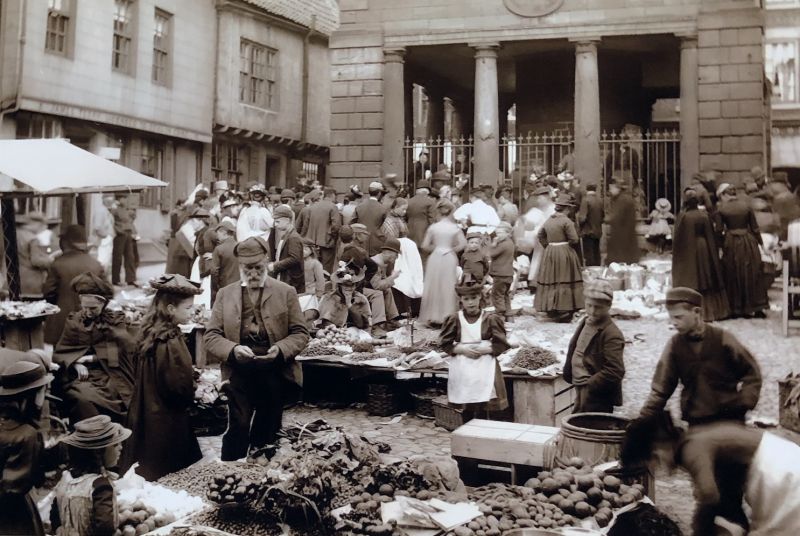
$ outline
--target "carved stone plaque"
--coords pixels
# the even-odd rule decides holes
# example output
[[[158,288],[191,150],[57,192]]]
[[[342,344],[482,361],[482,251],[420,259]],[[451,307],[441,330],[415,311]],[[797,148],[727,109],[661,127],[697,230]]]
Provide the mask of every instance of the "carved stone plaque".
[[[512,12],[523,17],[541,17],[549,14],[557,10],[563,4],[564,0],[504,0],[505,6]]]

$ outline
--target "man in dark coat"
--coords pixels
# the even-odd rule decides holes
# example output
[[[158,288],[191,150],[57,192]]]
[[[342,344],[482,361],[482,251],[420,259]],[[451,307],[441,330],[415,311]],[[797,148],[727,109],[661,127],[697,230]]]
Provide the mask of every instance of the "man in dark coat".
[[[310,205],[307,210],[307,226],[305,223],[302,230],[298,228],[302,236],[312,242],[318,250],[318,255],[323,268],[330,274],[333,270],[333,265],[336,252],[336,242],[342,218],[335,204],[336,192],[334,188],[325,188],[323,200]]]
[[[228,381],[225,388],[229,401],[229,426],[223,438],[221,458],[225,461],[237,460],[247,455],[250,448],[258,449],[276,441],[281,427],[283,410],[283,377],[289,375],[295,381],[301,381],[294,366],[294,359],[305,347],[309,339],[309,331],[294,288],[268,276],[269,249],[262,239],[252,237],[238,244],[234,250],[245,277],[245,286],[235,282],[219,291],[204,338],[208,353],[222,361],[223,378]]]
[[[384,189],[380,182],[375,181],[370,184],[368,190],[369,198],[359,204],[355,210],[353,221],[365,225],[369,234],[367,249],[370,256],[378,254],[385,240],[385,236],[381,228],[388,212],[388,208],[380,202],[379,198]]]
[[[136,286],[136,276],[135,227],[134,221],[136,216],[136,210],[130,207],[128,197],[121,197],[117,199],[118,206],[110,210],[114,218],[114,234],[112,253],[112,271],[111,278],[114,285],[120,285],[121,270],[124,264],[126,284]]]
[[[236,228],[234,224],[229,220],[225,220],[219,224],[216,228],[219,244],[213,251],[211,265],[211,302],[213,305],[217,293],[219,289],[240,280],[239,264],[233,252],[237,243],[235,238]]]
[[[641,254],[636,230],[637,220],[637,214],[636,205],[632,197],[628,192],[626,182],[611,183],[609,190],[612,199],[607,222],[609,229],[607,244],[606,265],[614,262],[634,264],[639,262]]]
[[[703,316],[703,295],[692,289],[684,287],[674,287],[667,292],[666,303],[671,322],[677,332],[668,342],[660,358],[653,377],[650,394],[640,413],[641,417],[651,417],[662,411],[679,384],[683,386],[680,399],[682,417],[691,427],[726,421],[744,422],[746,414],[758,404],[762,382],[760,367],[752,355],[732,333],[705,322]],[[715,473],[722,476],[720,504],[725,517],[746,527],[748,522],[742,508],[743,489],[747,474],[747,467],[732,465],[715,468]]]
[[[406,214],[408,225],[408,237],[415,242],[418,248],[420,248],[424,239],[427,228],[435,221],[436,213],[436,200],[430,196],[429,182],[425,181],[419,181],[415,195],[409,199]]]
[[[597,193],[597,185],[591,184],[586,187],[586,194],[583,196],[577,217],[580,228],[580,234],[583,246],[584,261],[586,266],[597,266],[601,265],[600,241],[602,237],[602,226],[604,218],[604,205],[603,201]]]
[[[625,372],[623,356],[625,341],[624,336],[609,315],[613,297],[613,291],[607,282],[597,282],[587,286],[584,293],[586,316],[580,323],[570,342],[563,374],[565,380],[575,386],[576,398],[573,413],[594,412],[613,413],[613,407],[622,405],[622,382]]]
[[[298,294],[305,293],[305,285],[303,243],[302,237],[296,231],[292,223],[293,217],[291,209],[281,204],[273,212],[275,227],[269,238],[270,257],[276,260],[269,264],[269,271],[273,277],[294,287]]]
[[[77,310],[80,304],[78,295],[72,287],[72,282],[75,277],[84,273],[90,273],[100,276],[104,276],[103,268],[97,260],[89,254],[85,228],[79,225],[69,225],[61,237],[61,247],[63,254],[54,261],[49,270],[43,289],[44,298],[49,302],[58,305],[60,309],[59,313],[49,316],[46,321],[44,339],[46,343],[55,345],[59,340],[62,334],[64,324],[69,314]]]
[[[89,272],[76,276],[71,283],[72,288],[79,296],[81,308],[67,318],[61,338],[55,346],[53,359],[60,367],[55,387],[59,395],[64,399],[71,423],[101,414],[107,415],[116,422],[124,424],[132,393],[136,363],[135,344],[129,331],[124,312],[107,310],[107,304],[114,296],[113,288],[107,280],[98,275]]]

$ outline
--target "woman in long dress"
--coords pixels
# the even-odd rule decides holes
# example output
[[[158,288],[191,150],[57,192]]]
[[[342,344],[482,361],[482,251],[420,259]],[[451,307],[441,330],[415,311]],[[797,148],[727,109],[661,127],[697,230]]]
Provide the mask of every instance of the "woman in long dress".
[[[683,209],[677,217],[673,235],[673,260],[672,267],[673,287],[689,287],[704,295],[704,315],[706,321],[722,320],[728,317],[730,313],[728,299],[724,286],[724,282],[718,254],[712,221],[707,211],[700,209],[697,193],[691,188],[687,188],[684,193]]]
[[[531,261],[528,276],[528,285],[532,292],[536,290],[538,273],[541,260],[545,248],[538,239],[538,236],[543,224],[548,220],[555,210],[555,206],[552,201],[551,192],[548,187],[540,187],[532,193],[536,199],[536,205],[527,212],[520,220],[524,220],[524,237],[532,244]]]
[[[454,205],[446,200],[440,200],[437,204],[437,210],[439,214],[439,220],[428,228],[423,241],[422,248],[430,252],[426,263],[424,287],[419,316],[419,321],[431,325],[440,325],[444,318],[458,310],[458,299],[455,289],[457,279],[458,253],[466,247],[466,240],[462,231],[453,218]]]
[[[717,194],[721,201],[718,207],[718,215],[724,235],[722,262],[723,275],[732,317],[741,317],[762,316],[769,303],[761,281],[762,275],[762,263],[759,246],[762,242],[760,231],[753,210],[746,201],[738,199],[734,188],[727,184],[722,184],[718,190]]]
[[[570,322],[574,312],[584,307],[582,272],[578,256],[572,245],[578,243],[579,239],[574,223],[566,214],[572,205],[568,194],[561,194],[556,202],[555,212],[542,226],[538,236],[540,243],[545,247],[537,277],[537,290],[534,301],[534,306],[538,312],[546,313],[551,318],[560,322]]]

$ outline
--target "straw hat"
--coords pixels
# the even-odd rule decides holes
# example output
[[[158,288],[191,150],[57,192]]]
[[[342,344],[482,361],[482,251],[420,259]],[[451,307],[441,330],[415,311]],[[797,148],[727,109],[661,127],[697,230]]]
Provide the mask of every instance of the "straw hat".
[[[0,373],[0,396],[12,396],[27,391],[35,389],[48,384],[53,380],[53,376],[47,373],[43,365],[26,361],[17,361],[9,366]]]
[[[111,421],[110,417],[103,415],[98,415],[77,422],[74,426],[75,430],[67,436],[61,439],[61,442],[71,446],[83,449],[100,449],[123,442],[131,435],[131,430]]]
[[[665,198],[660,198],[656,201],[655,206],[655,208],[664,211],[668,211],[672,209],[671,204],[669,200]]]

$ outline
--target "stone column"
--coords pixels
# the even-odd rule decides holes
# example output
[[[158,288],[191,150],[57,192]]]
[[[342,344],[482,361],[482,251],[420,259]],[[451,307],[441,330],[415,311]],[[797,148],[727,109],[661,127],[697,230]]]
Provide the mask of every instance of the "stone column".
[[[698,42],[696,36],[683,36],[681,44],[680,85],[680,132],[681,136],[680,149],[681,175],[681,188],[688,186],[694,174],[699,172],[699,122],[698,85]]]
[[[397,49],[384,49],[384,85],[383,89],[384,99],[383,122],[383,154],[382,165],[384,174],[394,173],[400,176],[404,176],[404,140],[406,133],[406,85],[404,81],[404,62],[405,48]]]
[[[472,45],[475,50],[475,63],[474,156],[475,160],[473,184],[485,183],[490,184],[497,184],[499,177],[499,137],[497,60],[499,44],[495,43]]]
[[[576,42],[575,93],[574,121],[575,125],[575,172],[581,179],[584,184],[599,184],[601,174],[600,135],[601,131],[597,43],[600,39],[582,39]]]

